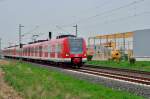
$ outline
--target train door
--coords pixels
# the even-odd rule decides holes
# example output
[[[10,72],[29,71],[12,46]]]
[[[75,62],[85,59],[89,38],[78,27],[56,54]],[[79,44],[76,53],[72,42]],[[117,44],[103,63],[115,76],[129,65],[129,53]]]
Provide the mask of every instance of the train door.
[[[49,55],[48,50],[48,45],[46,45],[45,48],[45,55],[46,53],[45,57],[48,58],[48,53]]]
[[[14,50],[14,54],[16,57],[16,47]]]
[[[51,56],[51,47],[49,43],[47,50],[48,54],[48,58],[52,57]]]
[[[35,57],[38,57],[38,49],[36,45],[35,48]]]
[[[39,46],[39,57],[42,57],[42,46]]]
[[[55,48],[55,58],[58,58],[58,43],[56,43]]]

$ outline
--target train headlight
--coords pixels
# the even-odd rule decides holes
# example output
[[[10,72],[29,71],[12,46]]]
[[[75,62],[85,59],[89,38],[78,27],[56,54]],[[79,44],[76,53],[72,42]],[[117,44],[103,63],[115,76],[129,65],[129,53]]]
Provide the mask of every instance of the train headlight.
[[[70,54],[66,54],[67,58],[69,55]]]

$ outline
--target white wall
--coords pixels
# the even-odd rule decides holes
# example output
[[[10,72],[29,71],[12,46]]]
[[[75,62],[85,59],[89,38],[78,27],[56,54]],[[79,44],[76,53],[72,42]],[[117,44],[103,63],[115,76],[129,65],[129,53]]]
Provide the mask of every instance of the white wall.
[[[139,60],[143,60],[147,61],[145,60],[150,59],[150,29],[146,29],[144,30],[140,30],[134,31],[133,42],[133,49],[134,57],[136,57],[138,61]]]

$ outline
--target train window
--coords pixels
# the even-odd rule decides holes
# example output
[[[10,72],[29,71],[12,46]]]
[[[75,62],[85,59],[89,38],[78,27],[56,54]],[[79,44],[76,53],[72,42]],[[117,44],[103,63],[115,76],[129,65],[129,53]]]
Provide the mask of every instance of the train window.
[[[36,46],[36,53],[38,53],[38,46]]]
[[[44,49],[41,51],[46,52],[47,52],[47,46],[43,46],[42,48]]]
[[[32,53],[34,53],[34,47],[32,47]]]
[[[55,52],[55,45],[51,45],[51,52]]]
[[[34,53],[36,53],[36,47],[34,47]]]
[[[34,47],[32,47],[32,53],[34,53]]]
[[[76,54],[82,53],[83,49],[83,39],[77,39],[71,38],[69,39],[70,51],[71,53]]]
[[[42,52],[45,52],[45,46],[42,46]]]
[[[30,53],[33,53],[33,48],[31,46],[30,51]]]
[[[51,52],[51,48],[49,44],[47,49],[48,51],[49,54]]]
[[[30,54],[30,48],[28,48],[28,54]]]
[[[27,55],[27,48],[25,48],[25,51]]]
[[[57,42],[55,49],[56,48],[55,50],[58,54],[61,50],[61,45],[58,43]]]
[[[30,53],[32,53],[32,46],[30,49]]]
[[[29,56],[30,50],[28,47],[28,52],[27,52]]]
[[[32,53],[32,46],[30,49],[30,53]]]
[[[46,50],[47,46],[42,46],[42,52],[46,52]]]

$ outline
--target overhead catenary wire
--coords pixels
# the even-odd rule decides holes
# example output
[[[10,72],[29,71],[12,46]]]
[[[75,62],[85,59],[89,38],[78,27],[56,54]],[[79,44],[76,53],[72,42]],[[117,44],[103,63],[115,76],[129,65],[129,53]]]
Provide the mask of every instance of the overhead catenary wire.
[[[115,11],[117,11],[124,8],[127,8],[134,5],[142,2],[146,0],[137,0],[135,1],[134,1],[128,4],[121,6],[117,8],[112,9],[101,13],[99,14],[97,14],[93,16],[87,18],[87,19],[94,18],[99,16],[103,16],[104,14],[111,13]]]
[[[72,34],[71,33],[62,27],[58,25],[56,25],[55,29],[51,29],[50,31],[54,31],[53,32],[58,30],[58,29],[66,33]],[[44,33],[38,33],[38,35],[43,35],[47,33],[48,32]],[[61,34],[61,33],[60,32],[60,34]]]
[[[116,19],[109,20],[98,22],[96,25],[99,24],[107,24],[117,22],[119,21],[120,22],[133,18],[140,16],[146,15],[150,14],[150,11],[148,12],[136,13],[136,16],[135,14],[126,16],[125,17],[121,17]],[[89,26],[88,24],[87,26],[83,26],[85,27]],[[92,24],[92,26],[93,26],[93,25]],[[95,25],[94,25],[94,26],[95,26]]]
[[[58,28],[53,30],[56,31],[57,29],[62,30],[66,32],[69,32],[64,29],[65,27],[69,27],[75,24],[79,23],[83,23],[85,21],[90,20],[97,17],[104,16],[104,18],[107,17],[106,14],[109,14],[122,9],[127,8],[140,3],[146,1],[144,0],[136,0],[134,1],[129,3],[125,5],[123,5],[119,7],[106,11],[103,12],[92,16],[86,17],[88,18],[81,19],[75,22],[68,24],[60,26],[58,27],[60,28],[56,27]],[[41,33],[37,35],[42,35],[46,33]]]
[[[56,28],[57,28],[64,31],[65,32],[70,33],[61,27],[57,25],[56,24]]]
[[[101,4],[95,7],[91,8],[85,9],[79,12],[83,14],[89,12],[90,11],[94,11],[92,10],[98,9],[104,7],[104,6],[109,4],[111,0],[106,0],[108,1],[104,2]]]
[[[22,37],[27,36],[25,35],[34,34],[32,33],[40,27],[38,26],[36,26],[36,27],[27,32],[23,34],[22,33]]]
[[[121,10],[125,8],[128,8],[132,6],[140,3],[145,1],[147,0],[136,0],[134,1],[129,3],[125,5],[123,5],[119,7],[112,9],[111,9],[107,11],[105,11],[101,13],[99,13],[95,15],[84,18],[80,20],[77,20],[77,21],[70,24],[68,24],[61,26],[59,24],[59,27],[61,27],[61,29],[59,28],[60,31],[61,30],[62,30],[66,32],[69,32],[64,29],[66,27],[72,27],[72,25],[79,23],[84,23],[85,21],[93,19],[98,17],[105,16],[104,18],[108,16],[105,15],[109,14],[113,13],[113,12]],[[33,32],[31,31],[28,32],[24,35],[33,34]],[[59,29],[57,27],[57,29],[53,29],[49,31],[56,31],[57,30]],[[43,36],[41,35],[45,34],[47,33],[40,33],[37,35],[41,36],[39,35]],[[114,19],[117,20],[122,20],[120,18],[118,19]],[[116,22],[114,20],[111,22]],[[130,18],[131,18],[131,16],[127,17]],[[110,22],[106,22],[104,23],[108,23]],[[133,15],[132,17],[134,17]]]
[[[127,8],[134,5],[138,4],[145,1],[146,0],[136,0],[132,2],[125,5],[123,5],[119,7],[106,11],[103,12],[92,16],[86,17],[88,18],[84,18],[80,20],[79,20],[76,22],[71,23],[71,24],[65,25],[62,27],[67,27],[76,23],[83,23],[85,21],[90,20],[97,17],[104,16],[104,15],[109,13],[109,14],[116,11],[126,8]]]

